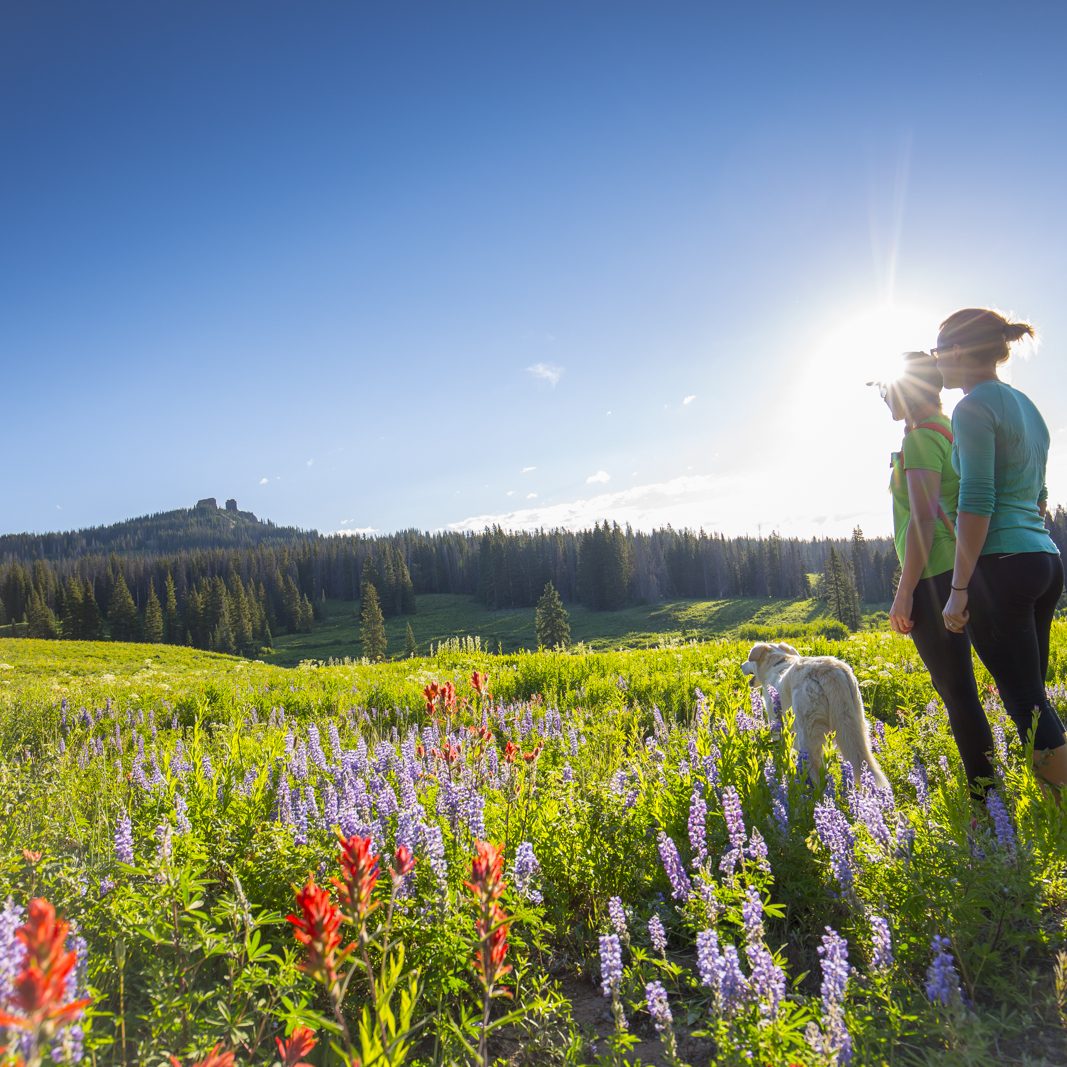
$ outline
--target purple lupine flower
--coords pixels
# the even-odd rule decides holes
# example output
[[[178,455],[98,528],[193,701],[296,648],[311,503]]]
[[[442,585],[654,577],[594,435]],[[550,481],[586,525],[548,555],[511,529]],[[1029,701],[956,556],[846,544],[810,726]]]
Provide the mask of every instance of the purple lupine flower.
[[[692,887],[674,841],[664,831],[660,831],[657,838],[659,852],[664,869],[671,884],[673,898],[677,900],[686,900],[691,892]]]
[[[573,782],[574,778],[573,770],[569,762],[565,762],[562,771],[561,780],[563,784],[569,784]]]
[[[134,852],[132,828],[132,821],[127,813],[123,813],[117,823],[114,838],[114,848],[116,860],[121,863],[129,865],[134,864]]]
[[[328,769],[327,761],[321,743],[321,739],[319,730],[316,724],[313,723],[308,725],[309,745],[309,750],[312,761],[321,772],[327,773]]]
[[[654,981],[646,984],[646,1000],[649,1012],[658,1033],[663,1034],[671,1027],[673,1020],[666,991],[661,982]]]
[[[164,784],[165,780],[159,767],[156,755],[154,748],[150,753],[149,759],[151,771],[148,778],[151,788]]]
[[[994,741],[994,746],[998,761],[1002,766],[1006,766],[1008,762],[1008,745],[1004,725],[1004,718],[1002,714],[992,725],[992,733]]]
[[[931,1002],[946,1006],[960,1001],[962,997],[959,977],[955,965],[954,958],[950,951],[951,943],[948,938],[935,935],[930,946],[935,955],[926,973],[926,993]]]
[[[824,800],[816,805],[814,811],[814,823],[818,836],[831,855],[831,867],[839,884],[844,891],[851,888],[853,880],[854,850],[854,836],[845,815],[832,801]]]
[[[320,814],[313,785],[307,784],[304,789],[304,799],[306,812],[309,825],[315,825],[325,829],[329,829],[329,824],[324,824]]]
[[[177,830],[179,834],[186,834],[190,832],[192,828],[188,815],[188,806],[184,796],[180,793],[175,794],[175,810]]]
[[[293,785],[291,792],[290,801],[293,817],[294,842],[299,845],[306,845],[308,841],[308,814],[305,802],[299,785]]]
[[[24,923],[24,909],[16,904],[9,897],[0,912],[0,1008],[5,1008],[14,989],[14,980],[22,970],[25,954],[25,947],[15,935],[15,931]]]
[[[761,942],[764,936],[763,917],[763,904],[758,890],[751,886],[746,889],[746,898],[742,906],[742,914],[746,943],[753,944]]]
[[[695,714],[695,722],[698,729],[699,729],[703,719],[707,715],[709,707],[707,697],[699,687],[695,687],[694,696],[696,705]]]
[[[276,821],[285,826],[291,826],[293,822],[293,815],[291,794],[286,776],[283,772],[279,778],[277,785],[276,800]]]
[[[420,842],[425,851],[428,863],[437,880],[439,890],[443,896],[447,891],[448,866],[445,851],[445,845],[440,825],[423,823],[420,829]]]
[[[160,863],[165,863],[169,861],[172,853],[172,844],[173,828],[170,822],[169,821],[159,824],[155,829],[154,834],[158,842],[157,858]]]
[[[710,786],[717,786],[720,780],[719,764],[721,760],[721,752],[717,745],[713,744],[709,754],[703,758],[703,768],[705,776]]]
[[[135,757],[132,764],[131,775],[132,780],[142,789],[146,792],[151,792],[152,786],[145,773],[143,760]]]
[[[927,808],[929,804],[929,785],[926,767],[917,756],[907,778],[908,782],[915,788],[917,804],[922,808]]]
[[[768,684],[764,687],[770,705],[772,730],[776,732],[780,730],[782,723],[782,708],[780,694],[778,690],[773,686]]]
[[[1017,845],[1015,830],[1010,816],[1002,798],[996,789],[992,789],[986,795],[986,805],[993,822],[998,845],[1002,852],[1009,857],[1014,857]]]
[[[203,753],[201,760],[201,768],[203,777],[207,780],[213,780],[214,776],[214,771],[211,759],[209,753]]]
[[[620,897],[614,896],[608,900],[608,911],[610,920],[612,927],[617,934],[628,941],[628,930],[626,913]]]
[[[331,720],[328,726],[328,734],[331,750],[331,755],[335,764],[340,765],[343,759],[343,751],[338,728],[336,721]]]
[[[652,710],[654,733],[658,740],[666,740],[669,733],[661,712],[657,705],[654,704]]]
[[[851,970],[848,960],[847,941],[828,925],[821,939],[821,944],[817,951],[820,957],[822,974],[821,991],[824,1012],[828,1013],[834,1008],[843,1005],[848,980]]]
[[[768,1018],[776,1017],[779,1007],[786,995],[786,977],[781,967],[777,965],[767,947],[762,942],[757,944],[748,944],[745,949],[750,967],[750,978],[749,982],[753,997],[758,1001],[761,1015]]]
[[[738,1009],[751,996],[751,987],[742,970],[737,949],[732,945],[727,945],[723,951],[718,963],[716,981],[714,988],[720,1012],[727,1015]]]
[[[104,877],[100,882],[98,888],[99,897],[103,898],[115,888],[115,880],[109,877]]]
[[[873,722],[871,730],[871,743],[872,751],[876,753],[880,752],[884,748],[885,740],[885,725],[883,721],[876,719]]]
[[[464,800],[464,813],[468,828],[474,839],[483,840],[487,837],[484,816],[485,799],[472,783],[466,793]]]
[[[891,935],[889,924],[884,917],[877,915],[872,915],[870,920],[872,935],[872,968],[876,971],[886,971],[893,965],[893,959]]]
[[[768,848],[765,839],[757,828],[753,828],[749,836],[749,846],[747,850],[747,855],[756,865],[759,869],[769,872],[770,868]]]
[[[779,830],[784,834],[789,828],[789,813],[788,790],[779,777],[773,756],[768,755],[764,762],[763,773],[771,794],[772,815]]]
[[[731,878],[737,866],[744,858],[746,835],[742,808],[739,796],[733,785],[725,787],[722,798],[723,810],[730,846],[720,858],[719,868],[725,877]]]
[[[941,755],[939,758],[938,762],[942,773],[946,779],[950,779],[952,777],[949,762],[947,756]]]
[[[648,922],[648,930],[651,944],[654,949],[661,953],[665,953],[667,945],[667,937],[665,929],[659,916],[653,915]]]
[[[339,807],[338,794],[336,788],[332,782],[328,781],[323,784],[323,825],[328,830],[339,824]]]
[[[717,933],[713,930],[698,931],[696,942],[697,948],[697,969],[702,985],[706,987],[714,987],[716,983],[718,962],[720,957]]]
[[[695,787],[691,797],[688,825],[688,833],[695,866],[702,866],[707,860],[706,822],[707,806],[703,797]]]
[[[258,769],[252,768],[246,772],[239,790],[243,796],[247,797],[251,795],[252,788],[258,777]]]
[[[621,944],[619,938],[616,934],[600,935],[599,942],[599,953],[602,979],[601,983],[603,996],[607,998],[613,997],[619,990],[623,976],[622,953]]]
[[[513,868],[513,873],[515,889],[521,896],[526,897],[535,903],[540,904],[543,900],[541,893],[532,884],[540,868],[531,841],[521,842],[516,850]]]

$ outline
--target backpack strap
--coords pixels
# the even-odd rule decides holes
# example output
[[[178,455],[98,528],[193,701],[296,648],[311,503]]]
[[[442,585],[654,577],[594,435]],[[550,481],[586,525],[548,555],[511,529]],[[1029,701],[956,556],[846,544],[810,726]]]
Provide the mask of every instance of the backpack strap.
[[[954,443],[954,436],[950,428],[936,421],[925,421],[913,427],[905,433],[918,429],[926,429],[936,432],[947,440],[950,445]],[[942,507],[938,506],[938,518],[955,539],[955,528]],[[906,476],[906,468],[904,462],[902,449],[900,453],[900,472]]]

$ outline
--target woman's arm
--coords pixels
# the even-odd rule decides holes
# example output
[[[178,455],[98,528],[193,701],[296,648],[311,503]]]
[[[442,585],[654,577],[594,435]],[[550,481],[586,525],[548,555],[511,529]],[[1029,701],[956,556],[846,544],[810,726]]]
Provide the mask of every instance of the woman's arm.
[[[960,487],[955,560],[950,596],[943,610],[944,623],[951,630],[962,630],[969,618],[967,589],[987,538],[991,517],[996,507],[995,462],[996,420],[993,411],[985,403],[970,403],[966,397],[957,408],[953,420],[960,471]]]
[[[906,473],[910,516],[905,542],[905,551],[900,580],[889,614],[891,629],[902,634],[909,633],[913,627],[912,615],[914,590],[927,564],[938,520],[941,475],[939,471],[920,469],[908,469]]]

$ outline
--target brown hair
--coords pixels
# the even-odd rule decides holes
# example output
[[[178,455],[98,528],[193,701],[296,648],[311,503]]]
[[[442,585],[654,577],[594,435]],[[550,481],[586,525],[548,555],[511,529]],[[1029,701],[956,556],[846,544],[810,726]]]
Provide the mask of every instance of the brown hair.
[[[938,348],[946,348],[958,345],[962,348],[967,358],[976,363],[1002,363],[1008,359],[1010,345],[1025,336],[1033,337],[1035,332],[1033,326],[1024,322],[1012,322],[993,310],[969,308],[957,311],[942,322],[939,331]]]
[[[903,354],[904,369],[902,374],[889,386],[889,390],[904,410],[904,414],[910,421],[914,419],[916,411],[934,404],[939,410],[941,405],[940,393],[943,386],[943,377],[931,353],[920,351],[913,351]]]

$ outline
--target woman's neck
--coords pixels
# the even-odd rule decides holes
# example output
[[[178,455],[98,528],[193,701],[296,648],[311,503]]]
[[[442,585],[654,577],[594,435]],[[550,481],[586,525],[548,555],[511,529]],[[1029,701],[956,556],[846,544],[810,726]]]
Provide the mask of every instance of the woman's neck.
[[[974,387],[987,381],[999,381],[995,365],[992,366],[981,366],[968,369],[964,376],[964,380],[960,387],[966,396]]]
[[[908,431],[913,430],[915,427],[941,413],[941,409],[940,405],[931,405],[912,413],[910,417],[905,419],[905,426]]]

